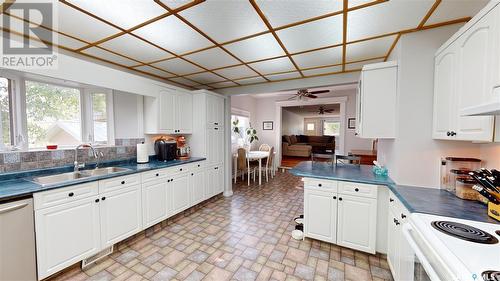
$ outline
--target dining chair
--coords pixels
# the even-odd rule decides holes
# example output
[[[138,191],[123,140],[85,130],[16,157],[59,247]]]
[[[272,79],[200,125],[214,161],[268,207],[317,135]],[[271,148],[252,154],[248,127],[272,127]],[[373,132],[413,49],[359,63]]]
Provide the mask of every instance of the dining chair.
[[[259,147],[259,151],[270,151],[271,147],[267,144],[261,144]]]
[[[266,159],[262,160],[264,161],[264,166],[263,168],[265,172],[266,178],[266,182],[268,182],[269,176],[270,173],[272,179],[273,177],[274,179],[274,147],[270,147],[269,154],[269,155]]]
[[[244,176],[246,172],[248,180],[248,185],[250,185],[250,177],[253,173],[253,179],[255,182],[255,176],[257,167],[254,163],[250,162],[246,155],[247,155],[247,150],[243,148],[239,148],[237,151],[237,166],[236,173],[234,181],[236,183],[239,171],[241,175],[241,179],[244,180]]]

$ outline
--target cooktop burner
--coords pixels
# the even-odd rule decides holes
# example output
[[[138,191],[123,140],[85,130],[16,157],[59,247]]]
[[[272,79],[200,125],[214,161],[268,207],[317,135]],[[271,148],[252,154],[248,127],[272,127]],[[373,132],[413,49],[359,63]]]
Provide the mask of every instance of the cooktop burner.
[[[486,244],[494,244],[498,243],[498,239],[490,234],[479,229],[471,226],[455,222],[447,221],[433,221],[431,224],[434,228],[446,234],[451,235],[460,239],[472,242]]]
[[[482,274],[482,276],[483,280],[488,281],[500,281],[500,271],[494,271],[488,270],[490,271],[484,271]]]

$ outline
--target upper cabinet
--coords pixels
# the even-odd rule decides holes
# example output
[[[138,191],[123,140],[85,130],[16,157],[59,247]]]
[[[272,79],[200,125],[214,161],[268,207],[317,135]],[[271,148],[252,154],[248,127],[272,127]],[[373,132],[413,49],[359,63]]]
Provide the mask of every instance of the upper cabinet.
[[[193,112],[193,101],[192,94],[168,89],[160,91],[157,98],[151,97],[144,97],[144,128],[146,134],[192,134]]]
[[[360,76],[356,101],[356,110],[357,114],[356,119],[356,136],[363,138],[395,138],[396,133],[395,129],[397,93],[397,62],[383,62],[364,66]]]
[[[206,102],[207,108],[206,116],[208,124],[206,125],[213,127],[223,127],[224,123],[224,98],[223,98],[219,96],[211,95],[207,95],[206,98]]]
[[[494,116],[465,116],[467,111],[492,102],[494,90],[494,73],[498,71],[498,28],[497,19],[498,9],[489,5],[469,23],[462,28],[446,43],[437,52],[435,58],[434,99],[433,138],[438,139],[444,139],[470,141],[492,141],[493,137]]]

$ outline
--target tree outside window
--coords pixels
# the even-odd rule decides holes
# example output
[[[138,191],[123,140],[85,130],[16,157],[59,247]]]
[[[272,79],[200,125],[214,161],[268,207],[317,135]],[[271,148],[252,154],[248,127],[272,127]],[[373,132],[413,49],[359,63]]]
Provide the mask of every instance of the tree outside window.
[[[324,121],[323,124],[323,135],[328,136],[339,136],[340,134],[340,122],[336,121]]]

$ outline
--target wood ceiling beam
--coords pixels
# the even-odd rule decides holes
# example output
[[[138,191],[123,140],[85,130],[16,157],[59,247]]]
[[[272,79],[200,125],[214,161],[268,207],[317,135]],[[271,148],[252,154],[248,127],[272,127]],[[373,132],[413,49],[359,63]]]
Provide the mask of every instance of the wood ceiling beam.
[[[197,27],[186,19],[170,8],[163,3],[159,0],[154,0],[154,1],[165,9],[170,12],[180,20],[189,26],[199,34],[206,38],[208,40],[213,44],[221,49],[229,55],[241,63],[245,65],[268,81],[270,81],[259,72],[247,64],[242,60],[231,52],[222,46],[220,44]],[[223,77],[223,76],[217,73],[213,72],[221,77]],[[239,85],[239,84],[231,80],[230,81]]]
[[[342,37],[343,35],[342,44],[342,71],[345,71],[346,56],[347,40],[347,26],[348,6],[348,0],[343,0],[343,32]]]
[[[442,1],[443,0],[435,0],[434,4],[433,5],[421,21],[417,27],[417,28],[421,28],[425,25],[428,20],[432,15],[434,12],[438,7]]]
[[[259,16],[273,36],[282,49],[293,65],[302,77],[304,77],[304,75],[299,67],[291,56],[287,49],[279,37],[266,17],[260,8],[254,0],[249,0],[250,3]]]
[[[5,13],[12,5],[13,3],[14,5],[15,0],[6,0],[4,3],[0,4],[0,14]]]

